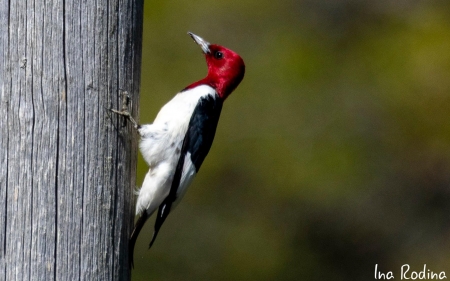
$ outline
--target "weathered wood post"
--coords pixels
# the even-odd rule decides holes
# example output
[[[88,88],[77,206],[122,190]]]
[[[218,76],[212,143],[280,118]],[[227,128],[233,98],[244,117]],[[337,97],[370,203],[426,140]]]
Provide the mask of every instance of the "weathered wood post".
[[[110,115],[107,108],[121,108],[120,88],[131,94],[133,116],[138,116],[143,6],[143,0],[0,0],[0,280],[130,280],[130,270],[128,263],[127,242],[132,226],[137,146],[134,133],[130,125],[123,127],[119,117]]]

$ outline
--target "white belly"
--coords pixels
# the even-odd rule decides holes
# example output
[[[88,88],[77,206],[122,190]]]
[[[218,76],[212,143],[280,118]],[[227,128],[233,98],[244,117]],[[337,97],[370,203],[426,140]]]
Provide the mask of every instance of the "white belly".
[[[143,125],[139,131],[141,136],[140,149],[143,157],[149,166],[149,170],[139,191],[136,207],[136,215],[141,214],[145,209],[150,216],[168,195],[171,187],[175,171],[179,160],[183,142],[189,124],[190,118],[199,100],[203,96],[215,94],[215,89],[205,85],[179,93],[162,108],[155,119],[153,124]],[[195,176],[195,168],[190,159],[190,155],[186,155],[181,179],[179,188],[177,202],[183,196],[187,188]]]

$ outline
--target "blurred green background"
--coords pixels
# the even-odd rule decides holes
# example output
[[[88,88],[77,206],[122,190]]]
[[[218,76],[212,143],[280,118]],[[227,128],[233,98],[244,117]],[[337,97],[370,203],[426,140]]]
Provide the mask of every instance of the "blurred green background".
[[[239,53],[246,63],[246,76],[241,84],[225,103],[214,144],[199,173],[183,200],[166,221],[152,249],[147,249],[153,230],[153,220],[149,221],[141,234],[136,247],[133,280],[374,280],[375,263],[384,272],[393,271],[396,280],[400,279],[400,267],[408,262],[415,271],[421,271],[425,262],[432,271],[450,271],[450,1],[288,0],[170,1],[146,1],[145,8],[140,115],[140,123],[151,123],[161,106],[187,85],[204,77],[207,69],[199,48],[185,32],[192,31],[210,42],[223,45]],[[147,168],[141,157],[138,167],[138,183],[142,183]]]

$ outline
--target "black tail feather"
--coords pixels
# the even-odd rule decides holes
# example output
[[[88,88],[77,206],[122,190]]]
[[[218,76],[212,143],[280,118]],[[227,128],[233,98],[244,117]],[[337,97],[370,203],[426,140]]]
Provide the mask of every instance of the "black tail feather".
[[[144,211],[136,223],[130,238],[129,243],[129,263],[132,268],[134,268],[134,250],[136,242],[140,232],[148,218],[150,217],[153,212],[150,214],[146,211]],[[159,207],[158,212],[155,223],[153,236],[149,246],[149,250],[153,244],[162,225],[170,212],[171,207],[173,202],[169,199],[167,197]]]
[[[166,198],[163,202],[159,207],[154,227],[154,231],[152,239],[149,245],[149,249],[151,248],[153,244],[162,225],[170,212],[172,202],[171,200]]]
[[[136,223],[130,238],[129,243],[129,263],[132,268],[134,268],[134,249],[138,236],[149,216],[146,211],[144,211]]]

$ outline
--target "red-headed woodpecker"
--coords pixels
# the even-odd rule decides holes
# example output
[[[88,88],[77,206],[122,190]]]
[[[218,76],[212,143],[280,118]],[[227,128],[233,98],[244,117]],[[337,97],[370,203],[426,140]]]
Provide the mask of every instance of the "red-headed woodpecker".
[[[224,101],[240,83],[244,77],[245,67],[243,60],[239,55],[232,51],[219,45],[211,44],[193,33],[188,33],[201,48],[206,58],[208,73],[205,78],[189,85],[163,106],[152,124],[138,126],[128,112],[112,111],[129,118],[135,125],[141,137],[140,148],[143,157],[149,166],[149,170],[139,191],[136,206],[136,215],[140,216],[131,235],[129,246],[129,252],[132,264],[134,247],[140,231],[148,218],[158,209],[153,235],[149,247],[154,243],[160,228],[172,209],[177,205],[198,172],[211,147]]]

